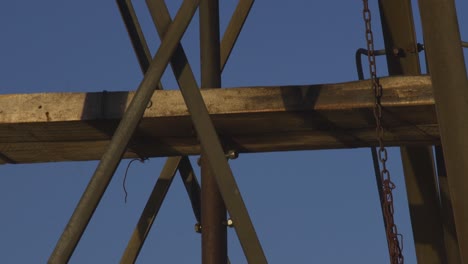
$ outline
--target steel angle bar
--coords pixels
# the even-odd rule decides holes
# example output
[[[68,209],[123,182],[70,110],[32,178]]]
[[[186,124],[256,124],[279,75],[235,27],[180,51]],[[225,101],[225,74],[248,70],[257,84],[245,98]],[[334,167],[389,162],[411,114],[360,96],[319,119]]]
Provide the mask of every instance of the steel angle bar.
[[[134,9],[131,0],[117,0],[118,7],[130,38],[133,48],[135,52],[141,69],[144,74],[148,69],[152,58],[146,41]],[[160,81],[156,89],[163,90],[163,86]]]
[[[220,152],[214,155],[218,155],[226,165],[220,170],[227,169],[231,177],[225,190],[227,192],[234,190],[234,196],[232,201],[226,202],[229,211],[235,223],[237,217],[240,223],[236,225],[240,241],[250,240],[242,245],[248,259],[252,259],[252,263],[267,263],[260,246],[253,227],[244,204],[240,195],[236,184],[223,153],[220,143],[210,119],[202,98],[192,74],[182,71],[183,64],[180,64],[180,59],[172,62],[172,66],[178,80],[183,95],[190,112],[192,113],[192,118],[199,137],[206,139],[210,142],[213,140],[219,144],[212,145],[207,148],[204,147],[205,151],[211,151],[213,145]],[[159,19],[165,16],[156,12],[163,12],[168,9],[163,7],[164,1],[148,1],[147,4],[155,20],[155,25],[161,25]],[[202,122],[208,122],[211,126],[211,134],[200,136],[204,133],[203,128],[207,127]],[[196,114],[194,119],[193,112],[200,112],[199,107],[206,112],[201,114],[202,123],[198,122],[200,115]],[[213,171],[217,178],[223,178],[219,169]],[[261,256],[257,257],[253,256],[250,252],[256,252],[261,252]],[[231,194],[222,195],[225,202],[227,197],[232,198]],[[203,146],[207,145],[206,140],[201,140]],[[198,96],[198,100],[193,98],[192,93]],[[243,214],[239,216],[234,216],[235,213]],[[234,184],[234,189],[231,188],[233,182]],[[207,154],[209,160],[211,155]],[[223,188],[220,187],[221,192],[223,192]],[[170,18],[167,14],[165,18]],[[214,164],[219,164],[215,160]],[[252,234],[254,238],[250,239]],[[258,257],[260,262],[256,261]],[[158,30],[162,33],[161,29]],[[216,181],[220,184],[219,180]],[[187,61],[186,59],[181,61]]]
[[[418,263],[448,263],[444,242],[444,236],[438,192],[438,187],[436,183],[435,167],[434,169],[432,146],[407,146],[400,148],[402,162],[405,179],[409,209],[416,252]]]
[[[450,190],[448,184],[448,177],[444,160],[443,151],[441,146],[436,146],[435,151],[439,188],[439,196],[441,208],[441,216],[442,216],[445,247],[447,258],[447,264],[461,264],[460,254],[459,250],[458,241],[455,228],[452,202],[450,198]]]
[[[220,67],[222,72],[227,62],[245,22],[248,15],[255,0],[240,0],[227,27],[221,42],[221,63]],[[147,0],[146,2],[156,28],[158,33],[161,38],[163,37],[168,27],[172,21],[168,10],[164,0]],[[186,73],[182,72],[183,67],[177,66],[178,71],[173,72],[180,72],[181,76],[192,74],[192,77],[184,77],[179,81],[181,85],[186,85],[185,79],[194,79],[189,82],[193,83],[195,79],[185,54],[183,47],[182,46],[175,51],[173,62],[176,64],[187,65]],[[215,89],[219,87],[211,87]]]
[[[171,65],[178,81],[180,87],[188,85],[194,87],[198,87],[182,46],[179,44],[173,57]],[[164,1],[158,0],[154,1],[147,1],[147,4],[153,19],[153,21],[161,38],[164,37],[165,31],[172,21]],[[243,24],[239,25],[237,23],[231,24],[230,29],[231,35],[236,36],[235,38],[228,38],[227,42],[223,46],[229,45],[225,49],[227,56],[229,55],[231,50]],[[196,206],[194,203],[195,199],[192,199],[192,205],[195,213],[197,213]],[[227,60],[227,57],[222,63],[223,67]],[[217,66],[219,72],[222,66]],[[218,87],[221,85],[214,85],[214,87]],[[188,191],[190,187],[186,186]],[[217,254],[220,256],[224,254]],[[241,20],[245,20],[245,16],[244,18]],[[218,245],[220,243],[214,243]],[[216,252],[220,252],[217,249]]]
[[[224,51],[226,57],[221,60],[221,71],[225,65],[239,34],[253,2],[253,0],[241,0],[232,17],[237,17],[237,20],[233,22],[231,21],[226,32],[230,37],[224,38],[220,48],[222,52]],[[194,76],[182,46],[179,46],[174,54],[171,65],[175,73],[181,73],[176,75],[180,87],[190,85],[198,87]],[[167,30],[167,29],[172,22],[169,12],[165,3],[163,0],[147,0],[146,2],[159,36],[162,38]],[[181,164],[181,168],[186,167]],[[181,175],[185,174],[181,170]],[[190,163],[186,164],[189,165],[191,169]],[[195,206],[193,211],[196,211]],[[192,186],[192,191],[194,190]]]
[[[432,147],[428,146],[401,146],[400,150],[404,173],[413,234],[418,263],[447,263],[444,244],[443,227],[440,214],[440,207],[438,201],[438,188],[435,181],[436,177]],[[418,53],[419,49],[416,38],[411,0],[397,1],[379,0],[379,7],[385,45],[387,52],[387,62],[389,75],[420,75],[420,66]]]
[[[455,224],[459,245],[459,249],[462,263],[468,263],[468,179],[466,175],[468,168],[468,127],[466,123],[466,115],[468,111],[468,82],[459,29],[454,0],[425,0],[419,2],[427,61],[433,87],[436,110],[448,177],[447,178],[452,201]]]
[[[178,57],[183,59],[173,59],[173,63],[171,65],[178,80],[181,90],[187,89],[194,90],[198,92],[198,87],[196,87],[196,83],[192,73],[188,71],[182,71],[181,67],[184,67],[184,64],[187,63],[187,60],[183,54]],[[170,23],[170,17],[168,14],[164,1],[147,1],[148,6],[152,15],[156,26],[160,34],[164,32],[164,29],[160,27],[162,27],[164,21],[162,21],[163,18],[167,19]],[[258,241],[254,232],[256,242]],[[166,13],[161,15],[161,12]],[[204,104],[202,99],[202,103],[204,107]],[[238,237],[242,240],[241,236]],[[253,230],[253,225],[251,229]],[[221,155],[224,157],[224,154]],[[247,220],[250,222],[250,219]],[[263,255],[263,252],[260,254]]]
[[[172,157],[167,159],[167,161],[154,187],[138,222],[137,226],[132,235],[125,251],[121,259],[120,263],[124,264],[127,263],[134,263],[144,243],[144,241],[148,234],[167,193],[175,175],[176,174],[179,162],[184,158],[180,157]]]
[[[175,51],[171,59],[170,64],[175,76],[179,86],[186,85],[190,85],[198,88],[198,85],[194,76],[191,68],[182,45],[178,43]],[[151,15],[159,36],[162,40],[165,37],[166,33],[172,22],[170,15],[164,0],[147,0],[146,2]]]
[[[179,163],[178,169],[185,187],[188,195],[190,199],[194,215],[199,224],[201,220],[201,204],[200,200],[201,194],[200,186],[197,179],[192,166],[187,156],[183,156]]]
[[[112,139],[97,168],[57,244],[49,260],[49,263],[66,263],[70,258],[110,181],[136,128],[165,69],[175,49],[192,18],[198,6],[199,1],[195,0],[185,0],[182,5],[177,15],[166,36],[163,40],[144,78],[137,90],[133,99],[124,114],[122,119],[117,128]]]
[[[235,228],[245,254],[250,263],[267,263],[266,258],[261,247],[241,195],[230,168],[226,159],[217,134],[210,118],[199,89],[193,86],[180,86],[184,100],[191,115],[194,126],[202,146],[208,159],[210,167],[215,176],[228,211],[234,223]]]
[[[230,168],[224,155],[219,139],[209,115],[200,92],[196,87],[186,86],[181,88],[182,94],[193,121],[194,126],[202,146],[208,159],[210,167],[215,176],[228,211],[234,223],[235,228],[245,254],[250,263],[267,263],[266,258],[261,247],[241,195]]]
[[[183,164],[186,169],[179,172],[184,182],[189,181],[193,189],[200,189],[192,168],[187,157],[175,157],[173,158],[168,158],[164,167],[149,198],[136,227],[128,243],[125,251],[121,259],[121,263],[134,263],[136,260],[143,245],[168,191],[172,182],[173,177],[179,166]],[[149,50],[144,37],[132,4],[130,0],[118,0],[117,2],[139,62],[143,73],[147,71],[151,57]],[[187,190],[197,219],[199,222],[199,208],[195,209],[194,204],[201,198],[191,196],[196,192]],[[163,89],[162,84],[159,84],[159,88]],[[186,161],[184,163],[180,162],[182,160]]]
[[[251,9],[254,2],[254,0],[240,0],[235,10],[225,31],[222,38],[221,43],[220,55],[221,63],[221,72],[222,72],[228,60],[241,31]]]
[[[149,52],[144,53],[147,58],[140,58],[141,53],[140,50],[148,50],[146,43],[139,27],[137,19],[130,0],[118,0],[121,11],[131,38],[133,46],[137,52],[142,70],[146,70],[143,63],[150,60],[150,56]],[[193,169],[187,157],[182,157],[177,165],[171,161],[170,157],[167,162],[176,167],[178,166],[180,174],[185,186],[191,202],[195,217],[200,223],[200,187],[194,174]],[[149,1],[148,6],[152,15],[161,38],[167,30],[172,22],[168,11],[164,1]],[[139,249],[141,248],[147,236],[147,231],[141,235],[139,240],[132,239],[127,246],[124,256],[132,256],[132,258],[126,258],[127,263],[132,263],[137,259]],[[149,230],[153,222],[144,222],[141,218],[138,225],[135,229],[134,234],[142,229]],[[187,61],[182,47],[181,46],[176,49],[175,54],[181,54],[182,60]],[[187,73],[192,75],[192,83],[195,81],[192,72],[189,68]],[[155,218],[158,211],[154,210],[151,217]],[[151,203],[151,198],[156,196],[152,194],[147,204],[148,207]],[[158,188],[159,192],[164,192],[164,188]],[[165,196],[155,195],[161,199]],[[142,214],[142,218],[150,216]],[[138,32],[141,34],[132,34],[132,32]],[[164,178],[164,173],[159,176]],[[230,51],[231,48],[225,49]],[[240,31],[240,27],[236,30]],[[235,29],[230,30],[235,32]]]
[[[129,241],[120,262],[123,264],[135,262],[145,241],[168,191],[172,182],[174,175],[178,169],[184,184],[191,202],[194,214],[198,222],[200,222],[200,187],[199,185],[188,157],[184,156],[179,157],[172,157],[168,158],[162,171],[151,194]]]
[[[459,249],[458,239],[456,234],[452,202],[450,195],[450,191],[447,178],[448,178],[443,153],[443,149],[441,145],[436,145],[434,148],[437,171],[437,180],[438,184],[441,221],[442,220],[445,249],[447,264],[461,264],[461,259]],[[428,63],[426,63],[426,71],[429,75],[429,68]],[[425,52],[425,61],[427,62],[427,55]],[[422,45],[423,49],[424,45]]]
[[[128,33],[132,43],[133,48],[135,52],[141,68],[142,72],[146,72],[150,65],[151,59],[151,55],[148,46],[141,28],[136,15],[135,11],[131,2],[131,0],[116,0],[117,4]]]

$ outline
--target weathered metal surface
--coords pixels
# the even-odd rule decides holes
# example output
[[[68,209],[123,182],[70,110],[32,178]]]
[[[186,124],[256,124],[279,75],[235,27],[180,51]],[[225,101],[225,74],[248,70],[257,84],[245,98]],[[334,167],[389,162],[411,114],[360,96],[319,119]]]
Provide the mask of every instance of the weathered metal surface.
[[[222,72],[229,58],[232,51],[246,20],[254,2],[254,0],[239,0],[239,2],[223,35],[221,42],[220,56],[221,62],[221,70]]]
[[[374,124],[372,110],[374,97],[367,81],[338,84],[214,89],[201,91],[218,133],[222,136],[228,147],[243,152],[252,152],[367,147],[376,145]],[[57,93],[0,95],[0,150],[5,162],[25,163],[100,159],[125,109],[133,97],[132,92],[109,92],[105,93]],[[386,117],[384,124],[386,128],[385,141],[390,145],[415,144],[439,144],[439,134],[429,76],[414,77],[392,77],[380,79],[386,90],[382,100]],[[135,157],[139,155],[147,157],[200,154],[200,146],[192,126],[187,108],[179,91],[156,91],[126,151],[125,157]]]
[[[199,224],[201,221],[201,188],[199,184],[191,163],[188,157],[183,157],[180,162],[178,168],[179,172],[187,193],[191,203],[192,209],[196,220]]]
[[[181,6],[178,13],[165,38],[162,42],[146,74],[129,106],[126,110],[101,159],[88,185],[49,259],[48,263],[67,263],[87,226],[119,163],[133,134],[137,127],[152,96],[154,89],[158,84],[163,73],[169,62],[170,58],[192,18],[198,6],[198,1],[186,0]]]
[[[200,164],[201,168],[201,226],[202,264],[210,264],[227,263],[228,259],[227,254],[228,250],[227,243],[226,208],[214,174],[209,163],[210,162],[204,148],[202,148],[201,160]],[[221,87],[221,70],[220,47],[219,10],[219,0],[201,0],[199,9],[200,43],[201,86],[200,88]]]
[[[148,50],[142,34],[135,34],[141,32],[137,19],[134,13],[130,0],[121,0],[125,3],[119,3],[120,8],[128,31],[129,31],[132,42],[143,71],[146,71],[145,62],[151,59],[149,53],[141,51]],[[225,36],[221,46],[221,50],[224,56],[222,57],[221,68],[225,65],[251,7],[253,0],[241,0],[225,33]],[[194,174],[193,169],[188,158],[182,157],[177,164],[171,162],[173,158],[168,159],[166,165],[178,167],[183,181],[190,199],[195,216],[198,222],[201,222],[200,187]],[[147,1],[148,8],[160,37],[163,38],[172,21],[168,10],[164,0],[157,0],[153,1]],[[182,46],[179,44],[172,58],[173,69],[176,74],[180,85],[196,85],[195,79],[188,63]],[[125,261],[132,263],[137,259],[138,252],[145,240],[148,232],[145,232],[137,239],[130,240],[124,255]],[[145,222],[142,218],[155,218],[157,211],[152,211],[153,215],[143,214],[139,222],[147,225],[138,224],[133,234],[142,229],[150,229],[152,222]],[[151,197],[147,204],[153,204],[152,197],[164,198],[160,193],[164,192],[164,189],[158,188],[156,193]],[[143,54],[146,58],[140,58]],[[160,177],[164,177],[164,172]],[[162,204],[162,200],[157,202]]]
[[[404,173],[415,247],[418,263],[431,263],[438,264],[447,263],[444,245],[444,238],[438,198],[438,191],[432,151],[432,146],[402,146],[400,150]],[[402,1],[380,0],[379,4],[380,14],[387,57],[388,70],[390,75],[420,75],[420,67],[411,1],[407,0]]]
[[[438,189],[435,183],[436,177],[434,174],[435,167],[435,163],[425,164],[429,161],[433,161],[432,145],[425,147],[407,147],[401,148],[406,187],[411,219],[417,259],[419,263],[430,263],[437,264],[448,263],[445,249],[443,227],[440,211],[440,203],[438,195]],[[420,166],[423,164],[427,166]]]
[[[131,41],[132,45],[137,57],[142,72],[146,72],[150,65],[151,59],[151,55],[146,41],[140,25],[139,24],[135,11],[131,2],[131,0],[116,0],[117,4]]]
[[[240,242],[243,250],[248,262],[253,263],[267,263],[266,259],[257,237],[252,223],[231,170],[224,156],[223,149],[221,145],[218,132],[214,126],[205,102],[199,89],[193,86],[181,86],[180,88],[185,103],[190,113],[193,125],[203,149],[204,157],[208,159],[209,168],[214,175],[227,209],[235,225],[235,230]]]
[[[139,219],[137,226],[133,232],[128,244],[124,252],[120,262],[122,264],[131,264],[135,263],[137,257],[151,228],[154,221],[157,215],[177,171],[178,165],[183,157],[173,157],[168,159],[154,187],[142,213]]]
[[[168,158],[143,211],[121,259],[121,263],[135,263],[136,260],[162,204],[172,182],[174,175],[178,168],[184,184],[187,186],[187,191],[193,207],[196,218],[199,219],[200,209],[198,205],[200,199],[199,191],[200,187],[194,175],[193,169],[188,158],[184,157],[172,157]],[[151,57],[139,23],[130,0],[118,0],[117,2],[137,57],[143,73],[147,71]],[[170,23],[166,23],[164,31],[165,33],[169,27]],[[159,89],[164,88],[159,83]]]
[[[445,163],[443,155],[442,146],[436,146],[435,151],[438,179],[440,194],[440,203],[442,212],[442,216],[445,247],[447,256],[447,263],[452,264],[461,264],[458,240],[455,228],[453,211],[452,202],[450,196],[450,190],[448,184],[448,175],[447,175]]]
[[[427,61],[432,80],[437,113],[440,126],[440,131],[448,177],[448,181],[453,208],[454,217],[462,264],[468,262],[468,180],[466,176],[468,169],[468,127],[465,116],[468,112],[468,82],[465,62],[462,49],[455,5],[454,0],[425,0],[419,2]]]

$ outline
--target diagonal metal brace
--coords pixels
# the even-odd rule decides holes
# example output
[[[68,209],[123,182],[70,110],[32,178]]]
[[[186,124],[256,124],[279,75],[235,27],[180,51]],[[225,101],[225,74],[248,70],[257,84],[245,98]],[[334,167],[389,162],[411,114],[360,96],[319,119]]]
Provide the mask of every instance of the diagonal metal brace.
[[[121,264],[128,263],[134,263],[142,247],[144,240],[147,236],[158,212],[167,193],[177,171],[178,165],[181,159],[187,159],[187,157],[170,157],[167,161],[153,189],[136,227],[129,241],[126,249],[120,261]]]
[[[220,48],[221,72],[223,72],[225,66],[229,58],[235,44],[251,9],[253,4],[254,4],[254,0],[240,0],[234,12],[233,13],[229,23],[223,35]]]
[[[232,219],[235,223],[236,231],[246,256],[250,263],[266,263],[266,258],[261,247],[246,208],[239,191],[231,170],[226,160],[218,137],[212,124],[199,90],[192,74],[188,74],[187,60],[180,54],[175,54],[171,64],[179,83],[183,96],[193,120],[195,128],[208,158],[211,169],[215,175],[217,181],[222,195]],[[167,9],[164,8],[164,1],[146,1],[150,9],[160,12]],[[156,25],[161,23],[159,19],[164,16],[158,14],[152,13]],[[160,35],[164,31],[159,27]]]
[[[190,85],[185,87],[181,87],[181,91],[188,109],[191,115],[194,126],[208,159],[208,163],[215,176],[222,196],[231,217],[235,224],[235,228],[245,254],[250,263],[267,263],[266,258],[263,252],[239,190],[227,161],[224,156],[220,141],[209,115],[199,89]]]
[[[131,0],[117,0],[117,3],[130,38],[141,68],[143,73],[146,73],[149,66],[149,62],[151,58],[148,46],[143,34],[135,12]],[[199,221],[199,217],[200,211],[197,207],[197,200],[199,200],[198,195],[194,195],[197,188],[199,193],[200,186],[197,181],[193,176],[194,174],[192,166],[188,158],[175,157],[178,162],[172,162],[172,158],[167,159],[165,167],[171,165],[170,170],[176,170],[179,168],[182,179],[186,185],[187,190],[197,220]],[[164,181],[166,179],[164,169],[159,178]],[[171,19],[164,29],[166,32],[172,22],[172,21]],[[151,229],[151,223],[149,226],[143,229]],[[159,89],[164,90],[161,83]],[[142,243],[147,236],[144,236]],[[149,206],[150,201],[148,201],[147,206]],[[163,195],[160,199],[164,199]],[[166,187],[169,188],[170,184]],[[162,190],[159,187],[158,190]]]
[[[134,263],[140,251],[167,192],[172,181],[174,175],[168,172],[174,171],[178,168],[191,202],[195,217],[200,223],[200,187],[194,174],[193,169],[188,158],[184,157],[175,157],[168,159],[164,168],[148,201],[123,255],[121,263]],[[130,0],[117,0],[121,12],[138,58],[143,71],[145,71],[144,63],[150,59],[149,52],[142,52],[148,49],[144,37],[141,33],[141,29]],[[224,55],[221,61],[221,67],[224,67],[240,32],[253,3],[253,0],[241,0],[233,15],[233,18],[227,27],[221,50]],[[156,27],[161,38],[163,38],[172,21],[164,1],[157,0],[147,2]],[[180,73],[191,81],[183,81],[196,84],[194,76],[187,61],[185,54],[181,45],[179,45],[173,55],[180,66],[187,64],[187,71]],[[173,160],[178,160],[178,162],[173,162]],[[153,201],[153,199],[158,199],[158,201]]]
[[[131,138],[139,123],[141,118],[160,79],[165,70],[174,51],[182,36],[189,24],[200,2],[196,0],[185,0],[175,18],[174,22],[168,31],[167,35],[163,40],[149,68],[134,97],[117,128],[108,148],[104,154],[97,168],[56,246],[49,260],[49,263],[67,263],[86,228],[120,161]]]

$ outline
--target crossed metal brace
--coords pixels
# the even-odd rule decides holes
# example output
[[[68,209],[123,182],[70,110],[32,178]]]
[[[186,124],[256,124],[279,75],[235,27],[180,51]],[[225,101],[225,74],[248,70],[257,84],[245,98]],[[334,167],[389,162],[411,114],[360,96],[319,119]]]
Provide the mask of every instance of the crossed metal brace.
[[[142,70],[145,75],[113,136],[111,141],[60,239],[50,258],[48,263],[66,263],[70,258],[94,212],[116,169],[156,87],[163,89],[159,80],[170,61],[182,94],[192,118],[195,128],[211,169],[216,178],[220,191],[229,213],[235,224],[235,229],[246,257],[249,263],[267,263],[266,259],[228,163],[226,159],[220,142],[182,47],[180,41],[198,6],[200,0],[184,0],[173,22],[163,0],[146,1],[154,22],[162,41],[160,46],[151,62],[149,50],[130,0],[117,0],[121,12]],[[170,157],[167,161],[155,186],[120,263],[133,263],[136,259],[173,179],[175,172],[179,170],[190,197],[196,218],[200,218],[200,189],[188,157]],[[240,0],[221,42],[221,71],[226,63],[252,5],[255,0]]]
[[[121,263],[133,263],[136,259],[167,192],[178,167],[190,198],[196,219],[200,222],[200,188],[190,163],[187,157],[177,157],[167,159],[166,165],[157,182],[142,214],[138,225],[134,231],[122,258]],[[149,51],[130,0],[119,0],[118,4],[130,36],[142,70],[146,71],[150,58]],[[225,65],[246,18],[253,3],[251,0],[245,1],[240,2],[226,31],[221,47],[221,68]],[[180,87],[189,85],[197,86],[194,76],[186,57],[183,47],[179,44],[174,52],[171,64]],[[165,2],[161,0],[155,1],[146,1],[151,15],[161,40],[172,22]]]

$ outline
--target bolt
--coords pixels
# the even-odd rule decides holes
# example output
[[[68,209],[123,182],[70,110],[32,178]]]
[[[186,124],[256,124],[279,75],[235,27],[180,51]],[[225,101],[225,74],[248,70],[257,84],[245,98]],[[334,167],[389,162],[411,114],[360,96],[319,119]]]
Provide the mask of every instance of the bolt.
[[[200,223],[196,223],[194,227],[195,232],[197,233],[201,233],[202,231],[202,227]]]
[[[227,159],[237,159],[239,155],[237,151],[233,150],[229,150],[225,155]]]
[[[418,52],[420,52],[424,50],[425,48],[424,44],[419,43],[418,42],[417,47]]]

